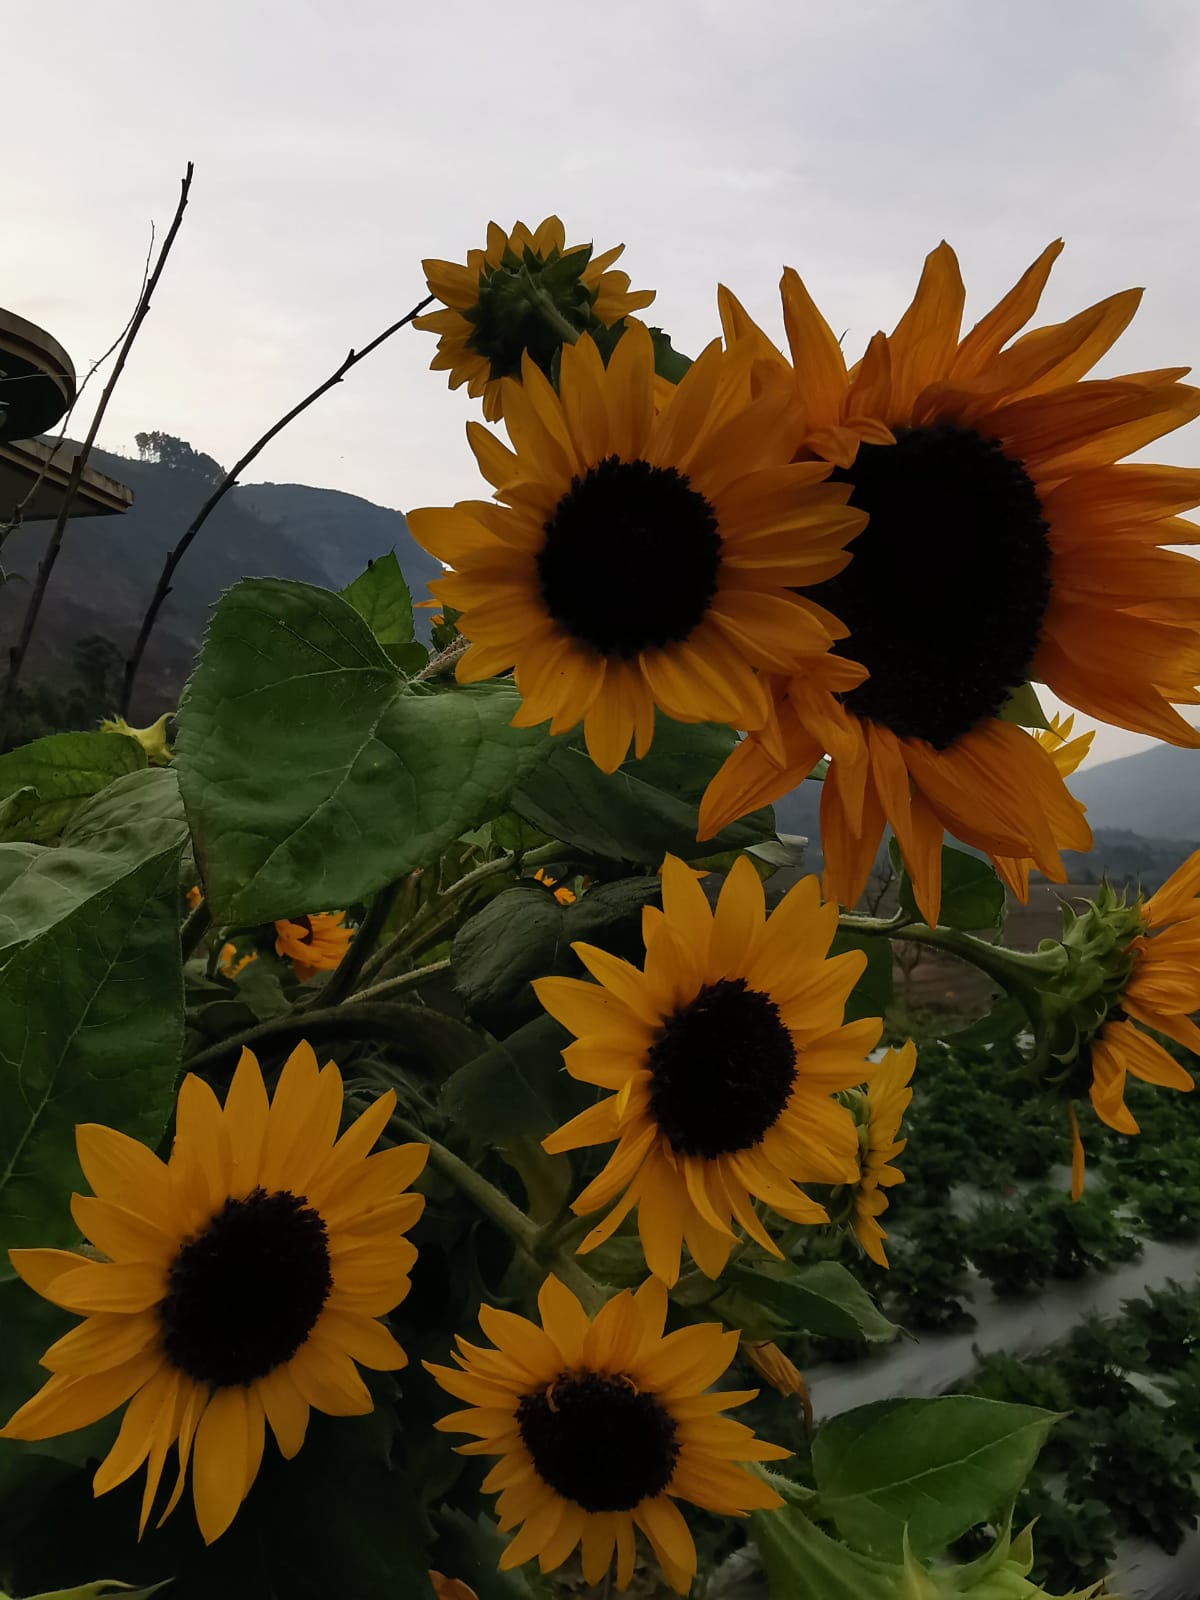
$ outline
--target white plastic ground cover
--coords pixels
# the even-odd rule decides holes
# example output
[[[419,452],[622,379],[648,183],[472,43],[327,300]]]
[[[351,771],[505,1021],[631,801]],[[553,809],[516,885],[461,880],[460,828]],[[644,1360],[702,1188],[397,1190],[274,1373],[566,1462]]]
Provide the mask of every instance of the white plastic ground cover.
[[[968,1268],[960,1297],[965,1309],[975,1317],[975,1325],[959,1332],[929,1333],[871,1349],[870,1354],[853,1363],[825,1363],[806,1372],[816,1417],[820,1420],[872,1401],[899,1396],[933,1396],[965,1382],[976,1369],[979,1355],[1001,1352],[1017,1357],[1039,1353],[1062,1340],[1072,1327],[1092,1312],[1112,1318],[1120,1314],[1122,1302],[1163,1286],[1170,1280],[1191,1286],[1200,1271],[1200,1246],[1145,1240],[1142,1256],[1106,1272],[1093,1272],[1079,1281],[1057,1282],[1029,1300],[996,1297],[981,1278]]]
[[[961,1298],[965,1309],[975,1315],[975,1326],[959,1332],[929,1333],[879,1348],[853,1364],[824,1364],[805,1372],[817,1422],[869,1402],[902,1396],[924,1397],[952,1391],[970,1379],[981,1356],[998,1351],[1016,1357],[1037,1355],[1061,1341],[1082,1318],[1094,1313],[1113,1319],[1120,1315],[1123,1303],[1172,1281],[1191,1286],[1200,1271],[1200,1247],[1145,1240],[1142,1256],[1107,1272],[1094,1272],[1078,1282],[1059,1283],[1027,1301],[994,1296],[983,1280],[968,1269]],[[1200,1533],[1196,1531],[1171,1555],[1149,1540],[1120,1541],[1109,1585],[1110,1593],[1125,1600],[1200,1600]]]

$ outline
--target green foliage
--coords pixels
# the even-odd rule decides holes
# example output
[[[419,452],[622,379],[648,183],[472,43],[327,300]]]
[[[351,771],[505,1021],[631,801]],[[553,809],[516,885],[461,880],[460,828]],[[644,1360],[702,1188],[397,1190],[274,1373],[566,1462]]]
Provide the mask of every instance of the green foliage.
[[[245,924],[347,906],[428,861],[461,833],[504,809],[512,788],[544,760],[551,743],[545,731],[513,729],[509,724],[518,699],[510,685],[498,683],[434,693],[406,684],[352,605],[327,591],[279,580],[247,580],[222,597],[180,712],[177,763],[194,846],[215,917],[230,924]]]
[[[1001,928],[1003,924],[1006,901],[1005,888],[988,861],[949,846],[942,848],[942,894],[938,925],[965,931],[977,931]],[[921,920],[913,894],[911,879],[902,870],[898,894],[900,907],[915,920]],[[893,864],[900,870],[899,852],[892,840]]]
[[[177,911],[178,846],[151,855],[109,886],[94,893],[23,946],[0,972],[0,1248],[72,1242],[77,1235],[67,1207],[68,1194],[81,1183],[74,1153],[74,1128],[77,1123],[100,1121],[154,1144],[170,1112],[182,1037],[182,986]],[[0,1275],[11,1271],[4,1259]]]
[[[76,640],[68,653],[68,665],[53,675],[37,679],[23,679],[17,688],[5,748],[11,751],[43,736],[75,730],[94,730],[101,719],[112,714],[120,700],[124,655],[112,641],[100,635],[89,635]]]
[[[642,761],[629,760],[612,774],[601,773],[577,744],[559,743],[545,763],[515,789],[512,807],[530,823],[586,855],[617,862],[637,863],[657,869],[668,851],[690,861],[746,848],[773,836],[773,815],[769,808],[754,813],[701,844],[696,839],[699,801],[708,782],[737,742],[728,728],[704,724],[686,726],[658,716],[652,749]]]
[[[411,595],[393,551],[369,563],[365,571],[341,592],[341,597],[349,602],[364,620],[379,643],[385,647],[409,644],[413,639],[413,611]]]
[[[886,1343],[896,1337],[897,1327],[882,1314],[869,1295],[845,1268],[832,1261],[800,1268],[764,1257],[756,1266],[733,1264],[722,1276],[752,1302],[779,1317],[781,1329],[824,1337]]]
[[[123,735],[98,733],[54,734],[0,756],[0,801],[27,787],[34,795],[22,805],[19,818],[11,818],[0,829],[0,839],[50,844],[82,803],[121,776],[146,768],[146,756],[139,742]]]
[[[813,1443],[813,1464],[821,1511],[855,1549],[882,1559],[901,1560],[906,1542],[917,1556],[935,1554],[979,1522],[1003,1523],[1055,1419],[1053,1412],[968,1396],[948,1396],[939,1398],[882,1401],[846,1412],[822,1426]]]

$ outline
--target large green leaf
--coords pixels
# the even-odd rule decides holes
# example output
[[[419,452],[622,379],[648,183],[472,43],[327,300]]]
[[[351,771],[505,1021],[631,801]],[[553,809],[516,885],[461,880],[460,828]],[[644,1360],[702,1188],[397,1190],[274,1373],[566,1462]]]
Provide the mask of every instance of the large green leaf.
[[[180,714],[176,765],[209,900],[219,923],[251,924],[359,902],[402,874],[431,861],[459,834],[505,809],[511,789],[544,759],[552,744],[546,731],[509,726],[519,698],[508,682],[434,691],[404,680],[353,606],[329,591],[294,582],[265,579],[240,582],[218,602]]]
[[[94,732],[75,732],[50,735],[0,755],[0,800],[29,785],[37,792],[37,803],[23,805],[20,835],[9,822],[7,835],[45,844],[58,835],[81,803],[124,775],[146,768],[146,756],[139,742],[123,735]]]
[[[994,929],[1003,926],[1006,906],[1006,889],[989,862],[967,852],[948,846],[942,846],[942,893],[938,924],[964,931]],[[911,878],[903,871],[897,895],[901,908],[911,916],[919,920],[921,915],[914,898]],[[898,866],[898,853],[892,840],[893,859]]]
[[[150,768],[119,779],[84,804],[69,823],[57,848],[45,848],[23,843],[0,844],[0,965],[19,947],[41,936],[92,898],[113,888],[151,857],[181,850],[187,835],[175,773],[170,769]]]
[[[379,643],[384,646],[407,644],[413,640],[413,612],[411,596],[394,551],[370,562],[365,571],[340,593],[365,620]]]
[[[846,1268],[837,1263],[829,1262],[798,1268],[790,1264],[766,1261],[751,1267],[736,1262],[725,1270],[724,1280],[759,1305],[779,1316],[790,1330],[826,1337],[852,1340],[887,1341],[895,1338],[899,1330],[878,1308],[870,1296]]]
[[[444,1085],[440,1107],[455,1128],[468,1135],[495,1140],[526,1134],[545,1136],[595,1099],[595,1090],[568,1077],[560,1053],[571,1041],[570,1033],[544,1013],[455,1072]]]
[[[707,724],[683,725],[658,716],[652,749],[643,760],[629,760],[613,774],[602,773],[578,746],[562,744],[513,794],[512,808],[544,832],[592,855],[658,867],[667,851],[690,861],[744,848],[774,837],[774,812],[767,807],[729,826],[712,840],[696,841],[698,804],[708,782],[736,744],[736,734],[728,728]]]
[[[17,951],[0,974],[0,1277],[11,1272],[3,1251],[10,1247],[67,1243],[78,1236],[68,1209],[69,1193],[82,1182],[74,1150],[74,1125],[95,1120],[152,1143],[162,1134],[173,1099],[183,1032],[182,978],[177,913],[178,846],[154,855],[83,902]]]
[[[891,945],[884,936],[857,936],[851,932],[839,928],[829,950],[830,957],[854,950],[861,950],[867,958],[867,965],[847,1000],[844,1016],[847,1023],[869,1017],[884,1017],[892,1002],[894,985],[894,969]]]
[[[532,980],[547,975],[580,975],[584,969],[570,948],[573,942],[592,943],[640,964],[644,949],[641,933],[641,908],[661,897],[661,882],[655,877],[638,877],[592,888],[574,904],[561,906],[547,889],[533,882],[509,889],[492,900],[463,927],[453,945],[455,984],[469,1013],[493,1033],[502,1035],[542,1014],[540,1006],[530,986]]]
[[[968,1396],[945,1396],[931,1399],[900,1399],[873,1403],[835,1417],[820,1428],[813,1442],[813,1461],[822,1515],[832,1521],[847,1541],[867,1553],[888,1560],[903,1560],[905,1528],[911,1550],[919,1557],[932,1556],[980,1522],[1003,1523],[1057,1416],[1042,1409]]]

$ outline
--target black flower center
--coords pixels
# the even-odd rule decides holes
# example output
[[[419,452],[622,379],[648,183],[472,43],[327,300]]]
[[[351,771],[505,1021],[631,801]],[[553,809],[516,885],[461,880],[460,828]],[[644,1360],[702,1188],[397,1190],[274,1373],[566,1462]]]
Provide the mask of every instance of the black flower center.
[[[633,1510],[643,1499],[658,1496],[670,1481],[680,1449],[674,1419],[653,1395],[639,1391],[629,1377],[588,1372],[563,1372],[543,1390],[522,1397],[515,1419],[538,1476],[558,1495],[592,1513]]]
[[[197,1382],[217,1387],[249,1385],[289,1360],[300,1349],[315,1324],[332,1286],[326,1227],[320,1215],[299,1195],[255,1189],[243,1199],[228,1199],[202,1230],[181,1245],[168,1274],[168,1293],[157,1309],[168,1361]]]
[[[674,1152],[711,1158],[755,1146],[776,1121],[789,1100],[796,1074],[796,1049],[773,1001],[738,977],[703,986],[694,999],[667,1019],[649,1053],[651,1113]]]
[[[624,461],[613,455],[574,479],[545,525],[545,542],[536,564],[546,610],[565,631],[600,654],[631,659],[643,651],[684,641],[702,621],[717,587],[722,545],[712,507],[675,468],[654,467],[642,460]]]
[[[854,541],[848,566],[834,578],[805,592],[843,620],[851,634],[834,648],[869,668],[871,677],[845,697],[847,707],[860,717],[881,723],[899,737],[924,739],[941,750],[1000,709],[1012,691],[1026,680],[1040,641],[1042,622],[1050,595],[1048,529],[1034,485],[1020,462],[974,431],[948,423],[898,431],[895,446],[861,444],[853,467],[834,471],[833,478],[853,483],[851,504],[869,513],[868,527]]]

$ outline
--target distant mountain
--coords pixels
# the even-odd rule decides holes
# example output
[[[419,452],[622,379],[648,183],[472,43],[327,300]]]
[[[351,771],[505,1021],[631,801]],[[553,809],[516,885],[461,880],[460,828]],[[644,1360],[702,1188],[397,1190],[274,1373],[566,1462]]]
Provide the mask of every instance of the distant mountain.
[[[1200,751],[1159,745],[1142,753],[1083,768],[1071,781],[1071,789],[1088,808],[1088,819],[1094,829],[1130,830],[1148,838],[1191,843],[1200,839]]]
[[[415,599],[427,598],[426,581],[440,570],[439,564],[415,544],[400,513],[349,494],[294,484],[253,484],[232,490],[209,520],[182,563],[145,658],[133,720],[148,719],[174,704],[199,643],[210,607],[225,589],[244,576],[282,576],[335,588],[343,587],[375,558],[394,548]],[[94,449],[90,464],[134,490],[133,509],[120,516],[82,518],[71,522],[47,593],[26,676],[52,678],[65,671],[75,641],[87,635],[103,634],[124,651],[131,646],[166,555],[212,490],[214,462],[194,453],[181,465],[133,459]],[[52,525],[38,522],[15,532],[4,545],[5,570],[32,577]],[[14,639],[29,592],[26,583],[0,584],[0,641]],[[429,612],[418,612],[418,627],[427,634]]]

